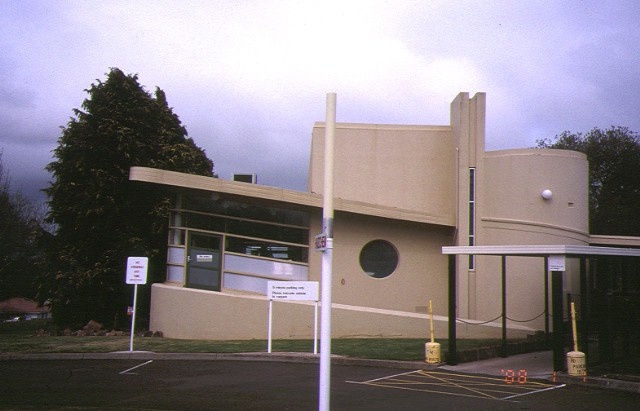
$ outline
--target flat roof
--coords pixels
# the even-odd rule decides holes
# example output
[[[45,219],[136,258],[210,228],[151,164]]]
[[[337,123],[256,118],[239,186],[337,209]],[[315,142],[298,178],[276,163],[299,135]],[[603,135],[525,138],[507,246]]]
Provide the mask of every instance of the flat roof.
[[[215,192],[288,204],[293,204],[322,209],[323,205],[323,198],[321,194],[286,189],[255,184],[225,180],[211,177],[190,174],[145,167],[130,167],[129,180],[151,183],[209,192]],[[452,227],[455,227],[456,222],[453,214],[439,215],[413,210],[384,206],[375,204],[334,198],[334,210],[377,217]]]
[[[610,256],[640,257],[640,249],[634,248],[626,248],[572,245],[495,245],[491,246],[446,246],[442,247],[442,253],[448,255],[485,255],[508,256],[547,256],[554,255],[577,256],[587,256],[591,255]]]

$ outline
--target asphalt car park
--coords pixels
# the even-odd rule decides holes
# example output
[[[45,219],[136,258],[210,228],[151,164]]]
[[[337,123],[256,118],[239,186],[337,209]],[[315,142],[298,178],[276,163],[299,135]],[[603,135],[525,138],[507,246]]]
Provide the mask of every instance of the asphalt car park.
[[[556,384],[547,382],[526,380],[526,376],[518,379],[507,377],[507,378],[438,371],[416,370],[365,381],[359,383],[372,386],[415,391],[460,397],[497,400],[513,400],[519,397],[538,393],[549,390],[564,388],[565,384]]]
[[[61,410],[65,409],[136,410],[318,410],[318,390],[319,368],[317,363],[297,363],[273,361],[198,360],[122,360],[106,359],[62,360],[0,360],[0,408],[16,410]],[[384,367],[349,365],[331,365],[331,408],[337,410],[421,410],[425,409],[496,410],[548,409],[621,410],[638,409],[640,394],[567,385],[544,380],[539,381],[478,375],[441,370],[400,370]]]

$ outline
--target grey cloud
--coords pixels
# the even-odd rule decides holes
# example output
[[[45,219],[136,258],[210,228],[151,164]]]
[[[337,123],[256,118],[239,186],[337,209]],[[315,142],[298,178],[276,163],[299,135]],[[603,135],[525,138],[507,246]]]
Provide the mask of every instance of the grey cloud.
[[[229,178],[233,171],[256,172],[262,184],[305,190],[311,131],[315,121],[324,121],[325,92],[338,92],[337,121],[414,124],[448,124],[450,102],[459,91],[487,92],[487,149],[532,147],[539,138],[551,137],[565,130],[586,131],[596,126],[623,125],[640,132],[640,73],[636,61],[640,51],[640,29],[635,1],[554,1],[539,3],[499,1],[488,7],[483,2],[368,2],[366,28],[373,34],[370,45],[357,31],[362,14],[340,4],[343,41],[351,46],[362,45],[362,50],[343,49],[341,44],[325,44],[309,34],[309,27],[320,27],[310,20],[303,24],[281,18],[286,3],[199,3],[114,2],[90,4],[62,1],[53,3],[33,2],[27,7],[18,7],[16,2],[0,2],[0,32],[4,41],[0,48],[0,144],[11,163],[16,185],[36,186],[49,178],[43,170],[63,127],[87,95],[82,91],[113,67],[137,74],[148,91],[160,86],[196,144],[205,149],[221,178]],[[263,48],[292,40],[288,53],[280,46],[271,53]]]

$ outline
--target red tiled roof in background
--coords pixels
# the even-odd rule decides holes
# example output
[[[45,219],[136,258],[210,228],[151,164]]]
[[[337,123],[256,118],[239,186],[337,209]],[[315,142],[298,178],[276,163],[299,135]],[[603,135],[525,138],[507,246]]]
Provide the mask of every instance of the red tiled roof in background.
[[[46,313],[49,311],[48,307],[39,307],[35,301],[28,299],[20,297],[16,297],[0,302],[0,313],[4,312],[17,313]]]

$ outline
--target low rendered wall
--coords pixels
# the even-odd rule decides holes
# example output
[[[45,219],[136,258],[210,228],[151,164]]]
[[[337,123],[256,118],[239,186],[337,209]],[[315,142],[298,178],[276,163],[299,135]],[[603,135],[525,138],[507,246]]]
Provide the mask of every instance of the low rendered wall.
[[[185,288],[168,284],[152,284],[152,290],[150,330],[163,332],[164,336],[169,338],[190,339],[225,340],[266,339],[268,334],[268,312],[269,302],[264,296],[240,295]],[[332,338],[429,338],[429,318],[427,314],[395,311],[335,304],[332,311]],[[314,334],[314,302],[273,302],[272,338],[277,339],[311,339]],[[501,329],[499,324],[468,325],[458,323],[457,338],[501,338]],[[448,317],[434,315],[434,330],[437,338],[446,338],[448,330]],[[508,338],[521,338],[536,331],[525,327],[514,325],[509,327]]]

